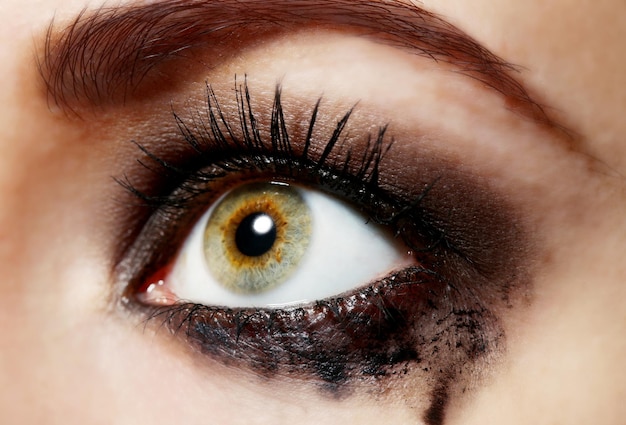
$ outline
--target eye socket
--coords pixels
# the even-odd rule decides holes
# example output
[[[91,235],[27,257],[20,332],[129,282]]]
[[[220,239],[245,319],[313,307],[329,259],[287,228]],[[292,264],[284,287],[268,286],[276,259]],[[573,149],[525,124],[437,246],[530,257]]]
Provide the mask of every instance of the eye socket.
[[[181,301],[230,307],[275,307],[305,303],[337,295],[367,284],[415,262],[408,248],[347,204],[318,190],[277,182],[255,182],[242,185],[230,191],[213,204],[194,226],[173,263],[157,274],[160,278],[151,278],[140,290],[138,297],[141,302],[152,305],[170,305]]]
[[[255,114],[247,84],[235,90],[236,113],[225,113],[210,85],[205,109],[191,109],[185,119],[173,114],[182,138],[165,147],[155,142],[155,148],[134,142],[143,154],[133,175],[116,180],[141,206],[124,233],[130,244],[124,247],[115,270],[124,285],[123,303],[160,329],[165,329],[211,360],[267,376],[296,378],[335,391],[352,384],[390,379],[423,379],[425,390],[434,393],[433,407],[445,405],[450,388],[462,390],[478,376],[474,372],[502,347],[503,330],[493,309],[505,305],[509,308],[514,291],[527,283],[530,247],[523,222],[501,193],[490,189],[484,179],[429,151],[409,156],[403,149],[392,149],[395,140],[386,124],[373,133],[369,115],[361,117],[354,107],[341,115],[323,113],[321,98],[308,110],[295,103],[295,113],[284,114],[278,85],[270,113]],[[217,279],[207,258],[206,237],[215,234],[220,250],[209,250],[221,269],[259,269],[263,276],[272,276],[262,257],[293,239],[303,254],[260,285],[227,285]],[[283,222],[293,214],[309,227],[291,236]],[[260,203],[266,207],[258,209],[258,202],[280,185],[282,194]],[[365,125],[352,125],[352,117],[365,118]]]

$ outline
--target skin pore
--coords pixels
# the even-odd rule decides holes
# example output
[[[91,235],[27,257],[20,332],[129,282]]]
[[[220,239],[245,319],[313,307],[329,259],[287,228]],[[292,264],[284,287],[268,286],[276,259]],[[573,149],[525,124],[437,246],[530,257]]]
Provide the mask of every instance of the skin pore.
[[[261,2],[252,2],[241,21],[258,23],[222,33],[188,29],[191,48],[170,53],[167,33],[148,38],[157,42],[146,56],[166,59],[147,68],[128,90],[128,60],[112,64],[111,79],[42,61],[47,31],[54,15],[49,50],[53,57],[63,31],[85,7],[87,18],[100,6],[79,1],[10,2],[0,7],[3,111],[0,141],[0,267],[4,272],[0,317],[0,406],[6,423],[374,423],[472,424],[477,423],[622,423],[626,385],[623,369],[626,320],[623,249],[626,238],[624,179],[626,165],[624,77],[626,70],[624,5],[618,1],[584,2],[573,8],[566,2],[422,1],[424,23],[407,4],[375,1],[362,20],[351,10],[324,14],[324,4],[311,1],[289,20],[289,7],[276,7],[269,27]],[[439,247],[414,256],[430,272],[411,277],[407,292],[383,280],[296,310],[224,310],[216,307],[168,309],[142,304],[134,297],[148,275],[171,263],[190,230],[215,197],[244,181],[287,175],[286,168],[249,169],[209,182],[215,189],[161,221],[118,181],[126,181],[140,192],[154,197],[176,193],[163,164],[205,171],[218,154],[212,149],[199,161],[189,140],[208,122],[207,83],[220,106],[236,137],[245,140],[236,89],[249,88],[250,100],[242,104],[257,119],[260,138],[270,145],[276,88],[280,85],[285,132],[294,151],[302,153],[316,101],[320,108],[304,167],[320,161],[338,122],[353,109],[337,147],[329,151],[323,175],[297,174],[293,179],[334,193],[369,213],[412,207],[405,224],[419,219],[413,243],[427,245],[434,237]],[[379,201],[361,206],[363,200],[328,177],[358,174],[359,160],[382,127],[391,146],[379,162],[376,180],[362,186]],[[408,49],[393,27],[406,18],[427,34]],[[77,57],[96,63],[102,51],[85,49]],[[107,34],[118,42],[130,34],[120,31]],[[384,19],[384,5],[394,8],[394,19]],[[367,294],[383,292],[382,305]],[[462,49],[444,49],[453,40]],[[220,1],[206,1],[220,11]],[[431,185],[422,202],[414,202]]]

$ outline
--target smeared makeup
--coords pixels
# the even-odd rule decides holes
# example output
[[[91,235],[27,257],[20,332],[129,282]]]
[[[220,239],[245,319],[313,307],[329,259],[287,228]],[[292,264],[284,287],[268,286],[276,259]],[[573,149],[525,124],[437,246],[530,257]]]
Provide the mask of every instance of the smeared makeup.
[[[149,193],[126,179],[121,184],[146,205],[149,215],[136,225],[142,228],[133,244],[122,253],[118,272],[129,280],[126,297],[139,301],[149,278],[168,266],[193,222],[221,192],[245,182],[271,178],[298,181],[345,198],[376,223],[386,226],[414,253],[415,265],[331,298],[288,308],[229,308],[181,303],[163,306],[140,306],[159,327],[163,325],[214,361],[250,371],[266,379],[293,379],[316,386],[326,396],[339,399],[364,390],[374,394],[402,386],[392,384],[407,379],[420,383],[414,392],[403,395],[408,405],[427,406],[419,416],[429,425],[443,424],[449,399],[462,393],[505,348],[503,329],[498,319],[498,311],[511,305],[518,289],[527,283],[528,239],[521,220],[513,213],[514,209],[481,179],[459,169],[453,159],[410,160],[396,155],[387,125],[347,149],[343,144],[354,109],[330,120],[321,114],[319,101],[311,108],[308,126],[298,122],[300,138],[287,130],[292,126],[283,111],[280,88],[276,91],[268,126],[253,110],[248,89],[244,83],[236,92],[237,116],[228,118],[209,87],[205,120],[174,118],[188,152],[165,158],[141,146],[146,166],[155,182]],[[386,171],[404,160],[406,180],[398,183],[396,172]],[[334,130],[321,137],[316,122],[335,122]]]

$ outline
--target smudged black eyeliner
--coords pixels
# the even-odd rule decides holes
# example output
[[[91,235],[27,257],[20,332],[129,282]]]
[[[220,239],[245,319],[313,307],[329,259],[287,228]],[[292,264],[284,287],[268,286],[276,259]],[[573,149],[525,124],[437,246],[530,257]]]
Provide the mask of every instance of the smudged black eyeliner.
[[[221,193],[243,182],[276,178],[311,185],[346,199],[376,222],[387,226],[414,251],[417,265],[375,282],[364,282],[365,287],[304,306],[282,309],[231,309],[193,304],[154,308],[129,304],[190,342],[195,348],[222,363],[249,368],[266,377],[292,376],[317,383],[333,396],[349,393],[356,383],[377,383],[414,373],[429,386],[430,407],[421,416],[428,425],[443,424],[447,402],[466,376],[471,376],[483,361],[504,348],[504,332],[493,310],[494,303],[507,302],[512,291],[526,279],[522,264],[526,254],[523,230],[512,214],[488,191],[449,164],[415,184],[412,195],[393,192],[393,186],[386,183],[384,165],[387,156],[393,154],[393,141],[383,125],[374,137],[368,136],[360,150],[344,145],[354,107],[338,118],[333,131],[320,143],[314,137],[317,123],[322,119],[320,101],[315,102],[301,140],[296,139],[284,114],[280,86],[276,89],[269,126],[262,126],[253,109],[247,83],[236,88],[237,118],[227,117],[211,88],[207,86],[207,108],[191,120],[173,114],[184,148],[166,159],[137,143],[143,155],[140,168],[148,184],[138,187],[129,176],[117,180],[139,203],[133,207],[144,209],[131,227],[132,243],[123,249],[117,272],[128,282],[125,296],[131,300],[143,282],[170,263],[194,222]]]

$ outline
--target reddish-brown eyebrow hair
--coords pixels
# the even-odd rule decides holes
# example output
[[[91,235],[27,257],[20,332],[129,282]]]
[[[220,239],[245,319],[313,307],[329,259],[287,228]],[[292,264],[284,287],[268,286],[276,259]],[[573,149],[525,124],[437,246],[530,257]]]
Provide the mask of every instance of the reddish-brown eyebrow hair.
[[[42,54],[38,59],[41,73],[49,99],[65,110],[86,106],[114,104],[128,99],[139,84],[166,64],[180,59],[186,51],[231,43],[244,37],[257,40],[279,33],[309,27],[326,27],[354,33],[441,62],[453,65],[457,71],[479,81],[504,95],[510,102],[510,107],[545,123],[549,121],[540,105],[532,99],[525,88],[511,76],[517,69],[492,53],[457,28],[422,8],[397,0],[368,1],[362,0],[161,0],[153,2],[100,8],[92,12],[84,11],[69,24],[60,28],[53,22],[48,29]]]

